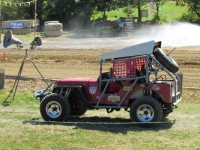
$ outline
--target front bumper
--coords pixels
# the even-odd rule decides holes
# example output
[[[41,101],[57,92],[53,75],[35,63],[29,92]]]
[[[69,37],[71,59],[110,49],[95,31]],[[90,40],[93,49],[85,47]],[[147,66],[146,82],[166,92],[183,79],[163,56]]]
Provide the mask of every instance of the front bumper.
[[[39,90],[37,90],[34,92],[34,96],[37,97],[35,98],[41,101],[45,96],[51,93],[52,93],[53,89],[52,91],[51,86],[55,84],[55,82],[54,82],[50,84],[47,88]]]

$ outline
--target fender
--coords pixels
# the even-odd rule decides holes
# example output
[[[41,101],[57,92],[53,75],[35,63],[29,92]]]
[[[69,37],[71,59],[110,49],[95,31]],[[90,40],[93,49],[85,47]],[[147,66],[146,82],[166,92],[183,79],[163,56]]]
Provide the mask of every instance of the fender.
[[[63,90],[61,94],[65,96],[68,94],[65,92],[69,92],[69,94],[72,92],[78,92],[79,101],[85,105],[85,106],[89,108],[93,107],[87,102],[89,101],[87,97],[85,95],[82,89],[82,86],[70,86],[58,85],[60,86],[55,86],[55,88],[53,89],[61,89],[57,91],[59,91]],[[57,90],[54,90],[54,91],[55,92]]]

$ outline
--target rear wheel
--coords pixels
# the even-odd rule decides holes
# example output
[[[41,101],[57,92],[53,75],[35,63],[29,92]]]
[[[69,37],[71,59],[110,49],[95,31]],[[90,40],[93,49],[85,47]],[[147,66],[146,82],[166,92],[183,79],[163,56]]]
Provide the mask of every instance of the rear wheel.
[[[87,108],[84,107],[82,103],[78,102],[74,101],[76,102],[73,102],[69,105],[71,105],[71,110],[70,115],[75,116],[80,116],[86,113],[87,112]]]
[[[70,115],[76,116],[80,116],[86,113],[87,111],[87,109],[81,101],[82,101],[81,98],[81,97],[78,92],[72,92],[69,98],[69,101],[71,108],[70,107],[71,112],[70,110]]]
[[[137,125],[143,127],[151,127],[159,125],[156,123],[147,123],[150,122],[160,122],[162,120],[163,114],[163,110],[161,104],[155,99],[151,97],[145,96],[137,99],[133,102],[130,108],[130,116],[132,121],[136,122],[140,122],[142,123]],[[145,124],[146,123],[148,124]]]
[[[49,121],[67,121],[69,119],[70,109],[70,105],[68,101],[63,96],[58,94],[53,93],[44,97],[42,101],[41,100],[40,110],[41,116],[42,116],[44,120]]]

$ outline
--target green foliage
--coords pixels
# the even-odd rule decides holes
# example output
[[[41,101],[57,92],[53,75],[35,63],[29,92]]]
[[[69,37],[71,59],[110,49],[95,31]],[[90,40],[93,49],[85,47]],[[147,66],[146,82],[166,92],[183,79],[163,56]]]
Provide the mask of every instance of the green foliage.
[[[181,7],[183,6],[177,6],[176,7],[175,2],[167,2],[163,4],[159,9],[159,16],[156,12],[153,16],[153,19],[150,20],[154,20],[159,24],[161,24],[166,22],[181,21],[185,21],[181,19],[183,15],[184,14],[188,14],[188,10],[187,6]]]
[[[188,7],[187,6],[183,7],[181,6],[177,6],[176,7],[175,2],[168,2],[163,5],[162,6],[160,9],[161,11],[161,16],[165,17],[165,19],[166,17],[168,22],[174,21],[178,21],[185,12],[186,15],[188,11]]]
[[[161,6],[165,4],[164,3],[167,1],[165,0],[153,0],[153,4],[154,3],[156,7],[156,11],[153,18],[153,21],[157,22],[159,25],[161,22],[160,9]]]
[[[146,5],[147,4],[146,0],[134,0],[133,3],[133,7],[136,8],[137,8],[138,14],[138,22],[140,22],[142,18],[141,12],[140,11],[142,10],[142,6]]]
[[[29,11],[27,11],[27,8],[23,6],[18,6],[12,7],[14,6],[9,6],[3,5],[2,10],[2,20],[22,20],[27,19],[26,17],[27,15],[29,19],[30,18]]]
[[[175,2],[166,2],[165,4],[160,7],[159,11],[159,15],[158,17],[155,13],[155,11],[151,10],[152,8],[148,9],[150,8],[146,5],[145,4],[142,8],[142,10],[147,10],[149,9],[148,17],[144,17],[143,16],[142,21],[151,20],[155,20],[159,23],[171,22],[180,20],[183,14],[187,14],[188,13],[188,9],[187,6],[181,7],[183,6],[177,6],[176,7]],[[107,18],[107,20],[116,20],[116,17],[114,16],[117,16],[117,19],[121,17],[126,17],[127,15],[127,10],[126,12],[127,7],[123,7],[125,8],[120,8],[112,11],[106,12]],[[92,18],[90,19],[93,20],[98,18],[102,18],[103,14],[99,12],[100,13],[94,13]],[[132,15],[133,17],[137,17],[138,15],[137,9],[135,8],[133,8],[132,11]]]
[[[188,20],[194,22],[198,22],[199,24],[200,20],[199,22],[200,18],[199,20],[200,16],[200,1],[198,0],[176,0],[176,4],[180,6],[187,6],[189,9],[189,14],[184,14],[182,18],[182,19],[186,19],[186,21]],[[191,17],[191,19],[188,18]]]
[[[114,10],[110,11],[106,11],[107,20],[115,20],[119,18],[120,17],[126,17],[127,16],[126,9],[127,8],[121,8]],[[91,16],[91,20],[95,20],[98,19],[103,18],[103,12],[94,12],[92,18]]]
[[[200,19],[196,14],[195,12],[190,12],[188,13],[183,13],[182,18],[181,16],[180,21],[182,21],[194,23],[200,23]]]
[[[121,0],[69,0],[65,1],[61,0],[41,0],[37,2],[37,17],[40,21],[40,23],[42,26],[44,21],[55,20],[59,21],[59,22],[63,23],[64,27],[66,26],[74,28],[84,27],[88,27],[88,24],[90,24],[90,20],[94,20],[100,18],[110,20],[115,20],[121,17],[127,17],[127,7],[132,7],[133,12],[131,16],[136,17],[140,15],[139,10],[147,10],[149,7],[146,2],[146,0],[134,0],[136,1],[128,0],[127,1]],[[153,20],[160,23],[171,21],[178,20],[185,10],[185,12],[181,20],[185,19],[193,22],[197,22],[199,17],[198,15],[199,11],[199,1],[191,0],[178,0],[174,1],[162,0],[153,0],[156,9],[153,13],[149,12],[149,18],[141,18],[141,21],[149,20]],[[34,3],[29,6],[9,6],[3,5],[2,10],[2,20],[12,20],[21,19],[19,20],[28,19],[34,19]],[[192,12],[188,17],[187,12]],[[191,11],[187,11],[187,7],[189,7]],[[197,17],[192,16],[195,13]],[[176,4],[180,4],[177,7]]]

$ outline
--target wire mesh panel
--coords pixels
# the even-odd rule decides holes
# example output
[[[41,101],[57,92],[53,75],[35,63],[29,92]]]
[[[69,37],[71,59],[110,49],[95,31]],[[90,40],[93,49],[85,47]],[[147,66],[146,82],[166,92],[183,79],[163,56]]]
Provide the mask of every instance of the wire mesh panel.
[[[146,59],[144,58],[139,58],[137,59],[121,60],[113,62],[113,73],[112,71],[113,78],[128,78],[135,77],[136,75],[137,70],[140,71],[141,71],[142,65],[145,65],[146,61]]]
[[[138,58],[140,59],[136,59],[136,67],[138,71],[141,71],[142,67],[142,66],[146,64],[146,58]]]
[[[183,101],[188,102],[200,103],[200,89],[198,88],[194,89],[196,88],[183,88],[182,97],[183,97]]]

